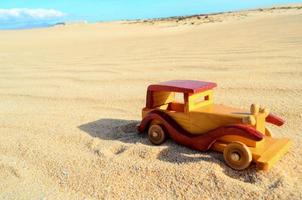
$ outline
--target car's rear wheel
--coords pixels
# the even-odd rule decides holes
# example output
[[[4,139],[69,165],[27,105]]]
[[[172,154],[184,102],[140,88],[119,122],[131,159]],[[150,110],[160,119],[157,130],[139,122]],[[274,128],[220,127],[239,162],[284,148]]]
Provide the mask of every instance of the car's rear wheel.
[[[148,137],[151,143],[156,144],[154,145],[159,145],[163,143],[166,139],[166,134],[162,127],[163,126],[161,126],[157,124],[151,124],[148,130]]]
[[[250,164],[252,160],[252,155],[250,149],[244,144],[240,142],[232,142],[226,146],[223,152],[224,159],[227,165],[236,170],[242,170],[247,168]]]

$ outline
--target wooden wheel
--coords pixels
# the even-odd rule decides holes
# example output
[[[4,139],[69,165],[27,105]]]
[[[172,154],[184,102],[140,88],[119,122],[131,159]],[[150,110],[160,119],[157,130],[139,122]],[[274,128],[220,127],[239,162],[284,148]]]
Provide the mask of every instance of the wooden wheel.
[[[148,137],[151,143],[156,144],[154,145],[159,145],[163,143],[166,139],[166,135],[163,129],[160,125],[156,124],[151,124],[148,130]]]
[[[227,165],[236,170],[242,170],[247,168],[250,164],[252,160],[252,156],[251,152],[248,147],[244,144],[240,142],[232,142],[226,146],[223,152],[224,159],[227,164]]]

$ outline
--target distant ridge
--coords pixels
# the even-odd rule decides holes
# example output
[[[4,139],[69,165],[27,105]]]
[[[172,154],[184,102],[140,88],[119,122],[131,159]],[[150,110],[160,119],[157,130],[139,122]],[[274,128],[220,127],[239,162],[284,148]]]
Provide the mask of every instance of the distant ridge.
[[[211,16],[219,15],[224,14],[239,13],[249,11],[251,12],[256,11],[261,11],[259,12],[266,11],[278,10],[295,9],[302,9],[302,5],[300,4],[295,4],[293,5],[283,5],[265,8],[259,8],[242,10],[234,11],[217,12],[213,13],[205,14],[197,14],[193,15],[175,16],[158,18],[143,19],[131,20],[126,20],[124,21],[141,22],[162,21],[179,21],[187,19],[196,18],[207,18]]]

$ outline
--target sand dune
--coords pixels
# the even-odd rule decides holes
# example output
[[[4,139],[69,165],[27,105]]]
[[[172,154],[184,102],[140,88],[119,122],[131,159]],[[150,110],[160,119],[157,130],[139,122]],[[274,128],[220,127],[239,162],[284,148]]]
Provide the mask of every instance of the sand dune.
[[[247,11],[190,18],[129,22],[122,22],[68,25],[42,29],[0,32],[0,199],[162,199],[237,199],[302,199],[302,164],[301,135],[302,123],[302,11],[301,6],[296,5],[290,8]],[[146,88],[148,84],[170,79],[194,79],[214,81],[220,86],[215,90],[216,102],[246,108],[254,101],[264,105],[287,120],[286,125],[281,128],[271,127],[276,137],[289,137],[293,139],[294,146],[287,155],[268,172],[257,172],[254,166],[245,171],[239,172],[232,170],[225,165],[221,154],[213,152],[204,153],[190,150],[175,144],[171,140],[162,146],[152,146],[145,136],[137,135],[135,131],[135,124],[139,122],[141,109],[145,102]]]

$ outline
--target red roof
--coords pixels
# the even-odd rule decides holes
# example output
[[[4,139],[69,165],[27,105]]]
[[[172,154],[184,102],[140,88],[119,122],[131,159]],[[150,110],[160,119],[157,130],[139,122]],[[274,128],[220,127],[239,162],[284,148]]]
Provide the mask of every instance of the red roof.
[[[217,86],[217,84],[213,82],[209,82],[192,80],[173,80],[171,81],[163,82],[156,84],[150,85],[148,88],[149,91],[169,91],[174,92],[191,93],[195,93],[200,92],[211,89]]]

